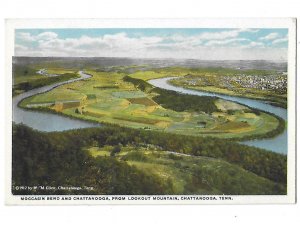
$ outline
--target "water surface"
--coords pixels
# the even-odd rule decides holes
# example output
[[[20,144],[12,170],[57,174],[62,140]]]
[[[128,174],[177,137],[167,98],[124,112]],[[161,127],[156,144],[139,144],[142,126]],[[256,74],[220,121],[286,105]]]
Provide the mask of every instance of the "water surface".
[[[167,77],[165,78],[149,80],[148,82],[154,86],[164,89],[171,90],[181,93],[200,96],[207,96],[218,97],[223,99],[240,103],[248,106],[254,108],[275,114],[276,115],[287,121],[287,110],[283,108],[279,107],[273,106],[263,101],[246,98],[232,96],[220,94],[188,89],[181,87],[174,86],[168,83],[169,80],[179,77]],[[287,155],[287,129],[285,129],[283,133],[273,138],[252,140],[240,142],[244,144],[276,152]]]
[[[49,91],[59,86],[70,83],[90,78],[91,76],[80,70],[80,78],[74,79],[59,83],[57,83],[39,88],[28,91],[13,98],[13,121],[16,123],[22,123],[35,129],[47,132],[56,131],[60,131],[83,128],[96,127],[100,126],[100,124],[77,119],[74,119],[51,113],[25,110],[19,107],[18,108],[18,103],[24,99],[31,96]],[[287,110],[282,108],[270,105],[263,101],[231,96],[220,94],[205,92],[196,90],[192,90],[174,86],[168,83],[168,81],[177,77],[166,77],[168,78],[154,79],[149,81],[149,83],[157,87],[170,90],[176,91],[181,93],[202,96],[213,96],[228,100],[237,102],[245,105],[272,113],[282,118],[286,121],[287,119]],[[265,149],[284,154],[287,154],[287,129],[283,133],[273,138],[245,141],[240,143]]]
[[[81,77],[79,78],[53,84],[28,91],[17,96],[12,99],[13,115],[13,121],[16,123],[22,123],[40,131],[50,132],[53,131],[61,131],[73,129],[85,128],[92,127],[96,127],[100,125],[100,124],[88,122],[86,121],[75,119],[70,118],[55,114],[44,112],[40,112],[28,110],[25,110],[19,107],[18,104],[22,100],[31,96],[49,91],[59,86],[70,83],[90,78],[92,76],[87,74],[81,71],[79,73]]]

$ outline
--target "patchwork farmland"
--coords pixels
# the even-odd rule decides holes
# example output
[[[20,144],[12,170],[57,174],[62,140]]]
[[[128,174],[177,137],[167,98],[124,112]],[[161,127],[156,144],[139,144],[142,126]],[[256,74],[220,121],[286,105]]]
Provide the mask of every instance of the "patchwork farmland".
[[[155,78],[176,72],[177,71],[168,69],[164,72],[161,70],[159,74],[147,71],[143,73],[139,72],[131,74],[135,78],[129,77],[124,78],[125,74],[113,72],[107,72],[87,70],[93,77],[90,79],[64,85],[57,88],[49,92],[34,96],[22,102],[23,107],[33,108],[35,104],[39,107],[46,108],[70,116],[102,123],[117,124],[122,126],[190,135],[200,136],[207,135],[216,137],[233,138],[241,138],[245,136],[262,134],[275,129],[278,125],[279,121],[270,115],[263,113],[259,115],[251,113],[251,109],[241,105],[224,100],[216,99],[213,104],[216,110],[212,113],[203,111],[197,112],[193,110],[175,111],[172,107],[165,103],[160,105],[157,101],[159,95],[163,94],[167,97],[168,92],[161,92],[164,90],[158,90],[143,80],[149,80],[151,74]],[[172,104],[177,103],[174,99]]]

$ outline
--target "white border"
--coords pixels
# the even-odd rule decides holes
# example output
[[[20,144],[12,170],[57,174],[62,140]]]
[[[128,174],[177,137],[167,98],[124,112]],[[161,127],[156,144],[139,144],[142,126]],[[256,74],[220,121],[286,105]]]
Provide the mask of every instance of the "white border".
[[[6,118],[9,123],[6,123],[6,131],[8,132],[7,141],[6,164],[5,162],[6,174],[5,184],[6,200],[6,204],[11,205],[39,205],[86,204],[177,204],[264,204],[295,203],[296,189],[295,166],[296,152],[295,148],[296,142],[296,116],[295,102],[296,92],[296,81],[295,77],[296,67],[296,20],[289,18],[220,18],[215,18],[199,19],[193,18],[191,19],[95,19],[10,19],[6,21],[6,83],[8,83],[6,97],[7,106],[6,104],[7,113]],[[288,183],[287,196],[232,196],[234,200],[228,201],[146,201],[57,201],[22,201],[20,196],[14,196],[10,193],[11,189],[11,116],[12,109],[11,106],[11,100],[12,68],[12,56],[14,53],[14,30],[21,28],[289,28],[288,65]]]
[[[114,19],[110,18],[104,19],[79,19],[73,18],[75,19],[6,19],[8,25],[14,29],[22,28],[26,29],[38,28],[42,29],[53,28],[53,29],[58,28],[284,28],[295,29],[296,19],[292,18],[192,18],[184,19],[172,18],[166,19],[162,18],[150,19],[152,18],[136,19]]]

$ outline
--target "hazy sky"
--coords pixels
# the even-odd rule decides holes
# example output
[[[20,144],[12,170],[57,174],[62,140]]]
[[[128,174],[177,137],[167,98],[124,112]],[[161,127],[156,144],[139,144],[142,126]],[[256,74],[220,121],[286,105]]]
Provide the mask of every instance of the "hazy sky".
[[[145,58],[171,58],[215,60],[252,60],[256,59],[273,60],[287,60],[288,34],[288,29],[228,29],[224,28],[220,29],[195,28],[175,29],[163,29],[159,28],[151,29],[124,29],[119,29],[17,29],[15,35],[15,56],[53,56],[76,57],[122,57]]]

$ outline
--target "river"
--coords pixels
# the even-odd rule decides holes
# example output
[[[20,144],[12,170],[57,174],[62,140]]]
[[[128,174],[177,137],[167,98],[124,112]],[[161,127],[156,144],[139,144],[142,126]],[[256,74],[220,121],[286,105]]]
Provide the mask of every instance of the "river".
[[[80,71],[80,78],[70,80],[34,89],[16,96],[12,99],[13,115],[13,121],[16,123],[22,123],[40,131],[50,132],[53,131],[61,131],[73,129],[96,127],[100,127],[100,124],[85,121],[62,116],[60,115],[44,112],[40,112],[22,109],[17,105],[20,101],[31,96],[49,91],[59,86],[77,81],[84,80],[89,78],[92,76]],[[245,105],[272,113],[282,118],[286,121],[287,119],[287,110],[282,108],[270,105],[262,101],[219,94],[187,89],[180,87],[173,86],[168,83],[169,80],[178,77],[168,77],[164,78],[150,80],[149,83],[157,87],[170,90],[173,90],[181,93],[202,96],[213,96],[232,101],[238,102]],[[283,133],[273,138],[245,141],[240,143],[269,150],[286,155],[287,153],[287,129]]]
[[[280,117],[286,121],[287,119],[287,110],[283,108],[279,107],[273,106],[263,101],[246,98],[232,96],[214,93],[211,93],[198,90],[193,90],[180,87],[174,86],[168,83],[169,80],[179,77],[165,77],[167,78],[155,79],[147,81],[154,86],[161,88],[178,92],[186,94],[202,96],[209,96],[218,97],[227,100],[233,101],[261,110],[272,113]],[[283,133],[273,138],[254,140],[244,141],[240,143],[268,150],[269,150],[286,155],[287,153],[287,129],[285,129]]]
[[[66,81],[49,85],[31,90],[21,94],[17,96],[12,99],[13,115],[13,121],[16,123],[22,123],[40,131],[50,132],[53,131],[62,131],[66,130],[83,128],[96,127],[100,126],[100,124],[88,122],[83,120],[79,120],[70,118],[55,114],[44,112],[40,112],[28,110],[25,110],[19,107],[18,104],[22,100],[31,96],[49,91],[59,86],[77,81],[83,80],[93,77],[87,74],[80,70],[80,78],[73,79]]]

